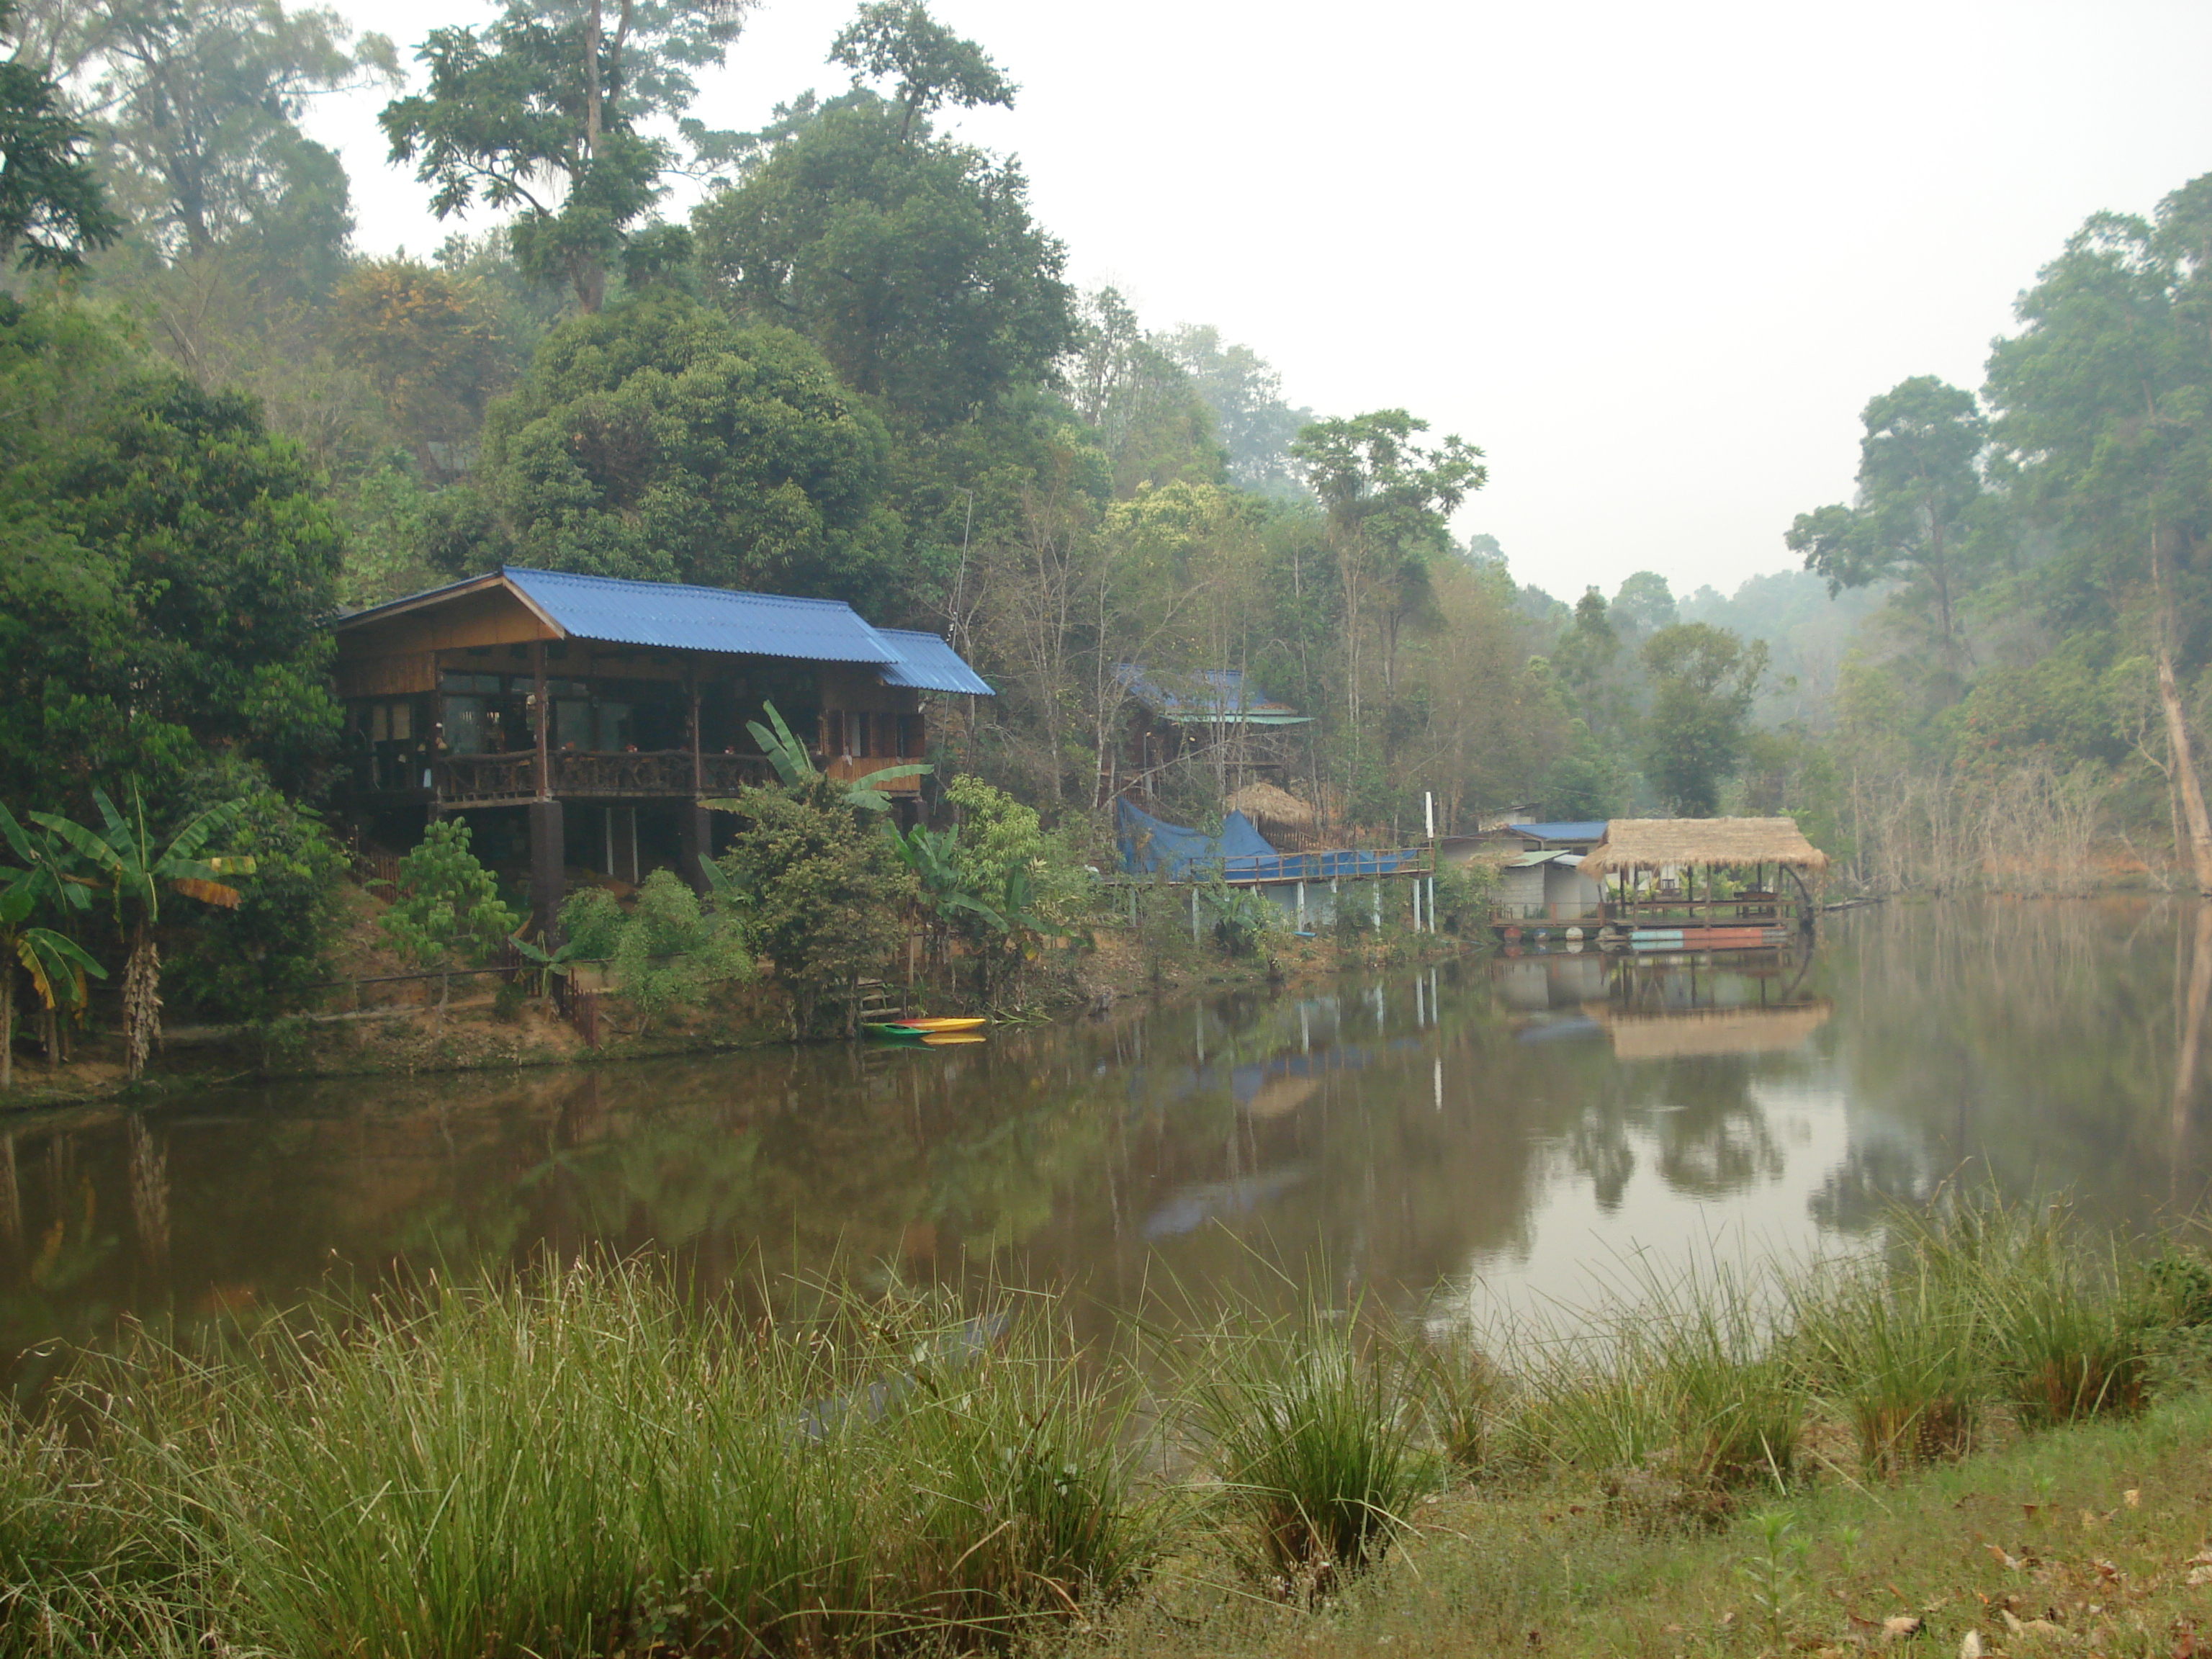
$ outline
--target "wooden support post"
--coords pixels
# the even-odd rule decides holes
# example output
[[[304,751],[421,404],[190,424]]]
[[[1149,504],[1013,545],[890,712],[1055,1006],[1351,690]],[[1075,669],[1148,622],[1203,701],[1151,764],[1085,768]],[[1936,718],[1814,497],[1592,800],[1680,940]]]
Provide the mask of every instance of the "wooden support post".
[[[696,893],[703,895],[709,890],[702,866],[712,855],[710,811],[695,800],[679,806],[682,874]]]
[[[695,799],[703,794],[703,767],[701,726],[701,694],[695,671],[687,672],[690,702],[690,741],[691,751],[692,789]]]
[[[533,681],[532,707],[535,743],[534,793],[538,801],[551,799],[549,750],[550,714],[544,640],[533,640],[530,646],[530,663]]]
[[[565,893],[565,846],[562,805],[557,799],[540,799],[527,805],[532,863],[532,915],[542,948],[553,949],[557,942],[558,915]]]

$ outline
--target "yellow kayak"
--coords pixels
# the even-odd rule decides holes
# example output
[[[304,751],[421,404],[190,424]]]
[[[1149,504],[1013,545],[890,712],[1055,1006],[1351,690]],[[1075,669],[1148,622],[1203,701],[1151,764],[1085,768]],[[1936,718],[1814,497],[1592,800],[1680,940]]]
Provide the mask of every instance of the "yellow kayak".
[[[986,1017],[934,1017],[865,1022],[865,1029],[878,1035],[890,1036],[921,1036],[974,1031],[988,1024]]]

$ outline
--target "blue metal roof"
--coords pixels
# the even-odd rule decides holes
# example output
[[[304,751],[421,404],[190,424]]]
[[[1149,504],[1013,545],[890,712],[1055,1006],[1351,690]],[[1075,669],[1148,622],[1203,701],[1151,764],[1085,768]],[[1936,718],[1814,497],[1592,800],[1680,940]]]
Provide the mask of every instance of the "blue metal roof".
[[[1541,823],[1513,823],[1506,827],[1515,833],[1547,842],[1584,842],[1595,843],[1603,839],[1607,827],[1607,821],[1571,821]]]
[[[995,695],[994,689],[937,635],[921,631],[879,628],[874,631],[897,653],[898,660],[882,670],[879,678],[887,685],[934,691]]]
[[[805,660],[892,665],[902,660],[902,654],[845,603],[695,586],[503,567],[501,574],[571,637],[647,647],[766,655]]]
[[[1233,720],[1241,717],[1291,716],[1297,713],[1293,707],[1273,699],[1237,669],[1188,672],[1151,671],[1140,664],[1120,664],[1115,672],[1127,690],[1156,712],[1169,718],[1213,721]]]

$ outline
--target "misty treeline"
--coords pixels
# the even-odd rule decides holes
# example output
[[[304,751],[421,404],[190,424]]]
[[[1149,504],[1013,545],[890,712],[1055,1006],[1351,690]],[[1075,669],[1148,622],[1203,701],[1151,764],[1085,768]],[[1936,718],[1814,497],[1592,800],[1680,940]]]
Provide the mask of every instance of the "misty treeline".
[[[795,94],[760,132],[716,131],[697,116],[696,76],[737,46],[745,4],[521,5],[398,46],[331,12],[236,0],[16,0],[4,27],[17,106],[42,110],[46,178],[70,185],[10,246],[8,370],[36,419],[18,430],[8,486],[77,556],[0,578],[27,649],[9,658],[21,709],[0,760],[10,793],[81,798],[94,776],[130,774],[161,793],[214,752],[247,763],[289,795],[311,797],[334,715],[317,679],[321,643],[276,628],[216,645],[225,672],[283,688],[216,697],[178,665],[199,650],[178,586],[252,583],[289,619],[382,599],[498,562],[849,599],[875,621],[941,629],[1003,689],[994,702],[945,711],[953,761],[1067,818],[1095,815],[1129,773],[1111,750],[1128,708],[1123,664],[1170,674],[1226,669],[1314,718],[1285,737],[1285,781],[1346,835],[1409,835],[1431,792],[1448,826],[1509,803],[1601,814],[1634,804],[1712,810],[1764,671],[1759,648],[1711,627],[1644,657],[1674,617],[1563,628],[1552,602],[1514,586],[1494,541],[1454,542],[1447,521],[1486,481],[1480,450],[1400,409],[1325,418],[1290,404],[1270,363],[1212,325],[1151,326],[1119,293],[1074,291],[1062,244],[1033,219],[1021,165],[942,131],[945,112],[1016,103],[1009,71],[914,3],[867,3],[825,46],[842,86]],[[175,515],[191,556],[158,558],[76,507],[78,451],[114,446],[164,399],[221,410],[301,502],[255,552],[210,511]],[[316,98],[375,94],[392,155],[442,215],[476,215],[428,258],[356,246],[345,169],[301,124]],[[1179,763],[1147,780],[1173,812],[1206,819],[1236,778],[1217,764]],[[679,173],[714,180],[688,215],[667,210]],[[1651,760],[1653,720],[1675,721],[1672,760]],[[217,436],[178,438],[186,469]]]
[[[2176,189],[2148,216],[2101,212],[2088,220],[2016,300],[2016,329],[1993,343],[1978,392],[1917,375],[1867,404],[1855,497],[1798,515],[1786,544],[1834,592],[1880,597],[1879,609],[1856,632],[1821,719],[1777,749],[1771,786],[1778,799],[1817,820],[1850,875],[1870,887],[1948,889],[1977,882],[2028,890],[2081,890],[2126,861],[2212,892],[2212,848],[2195,750],[2212,692],[2212,175]]]

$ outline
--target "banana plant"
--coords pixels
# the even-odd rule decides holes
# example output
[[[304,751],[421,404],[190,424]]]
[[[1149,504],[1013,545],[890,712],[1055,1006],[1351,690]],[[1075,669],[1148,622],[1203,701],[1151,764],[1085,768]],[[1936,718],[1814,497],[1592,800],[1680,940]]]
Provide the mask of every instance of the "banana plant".
[[[542,1000],[550,996],[550,982],[555,978],[568,978],[572,973],[577,948],[574,940],[565,940],[550,951],[539,945],[518,935],[510,939],[518,952],[537,972],[538,997]]]
[[[67,933],[32,924],[32,919],[43,906],[65,919],[71,911],[85,909],[90,902],[84,885],[69,880],[50,836],[33,836],[4,805],[0,803],[0,837],[17,866],[0,871],[0,1087],[12,1086],[15,964],[19,963],[31,976],[33,989],[49,1018],[63,1012],[81,1017],[88,1000],[88,975],[106,978],[106,970]]]
[[[29,974],[34,993],[48,1012],[81,1011],[88,997],[88,975],[106,978],[106,970],[80,945],[62,933],[31,923],[40,898],[31,872],[25,872],[0,891],[0,1089],[11,1088],[15,1017],[15,967],[18,963]]]
[[[771,701],[763,702],[767,722],[747,721],[747,730],[769,761],[781,782],[792,790],[801,789],[824,778],[801,743]],[[841,793],[844,805],[858,811],[883,811],[889,808],[891,799],[876,785],[927,775],[934,769],[924,763],[901,763],[845,783]],[[707,799],[701,804],[714,810],[737,811],[737,803],[730,799]]]
[[[885,832],[897,857],[916,878],[934,960],[942,958],[945,930],[953,909],[969,908],[968,890],[955,861],[960,833],[957,825],[937,832],[918,823],[903,832],[895,824],[885,825]]]
[[[127,1079],[137,1081],[159,1029],[159,952],[155,939],[162,894],[173,892],[217,908],[235,908],[241,901],[241,891],[228,879],[252,873],[255,866],[251,856],[202,857],[203,848],[241,814],[242,803],[223,802],[191,816],[163,842],[148,826],[143,802],[134,790],[130,817],[121,812],[104,790],[94,788],[94,799],[104,822],[97,830],[57,814],[30,813],[30,820],[58,838],[89,869],[90,874],[70,872],[64,879],[106,896],[117,927],[128,946],[122,984]]]
[[[1007,872],[1002,893],[990,898],[963,891],[950,896],[946,902],[948,908],[965,910],[978,915],[1000,939],[1001,957],[1014,970],[1035,957],[1052,923],[1033,908],[1034,896],[1030,871],[1018,866]],[[986,994],[991,991],[990,956],[983,957]]]

